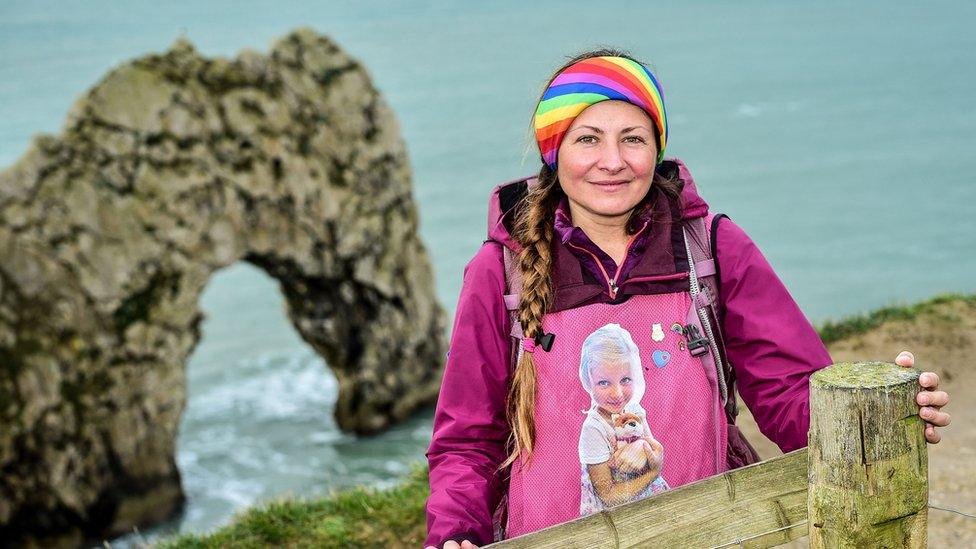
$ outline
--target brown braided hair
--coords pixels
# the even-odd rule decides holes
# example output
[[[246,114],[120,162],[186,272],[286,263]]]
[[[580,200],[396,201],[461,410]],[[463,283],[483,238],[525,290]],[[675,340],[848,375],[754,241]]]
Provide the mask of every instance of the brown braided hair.
[[[513,236],[522,248],[518,258],[518,267],[521,273],[522,285],[518,316],[525,337],[534,338],[543,334],[542,318],[552,305],[553,295],[551,272],[555,209],[565,195],[560,185],[556,172],[543,162],[537,182],[517,204]],[[536,370],[532,353],[523,352],[514,370],[507,400],[507,418],[510,428],[509,455],[499,468],[505,468],[521,457],[526,462],[531,458],[535,437]],[[654,194],[660,190],[673,201],[678,200],[682,186],[676,174],[663,174],[658,170],[653,177],[652,184],[646,196],[633,210],[626,226],[627,234],[637,232],[639,222],[651,208]],[[573,57],[554,73],[543,88],[544,91],[558,74],[571,65],[584,59],[601,56],[625,57],[639,62],[627,52],[609,48],[601,48],[584,52]],[[671,218],[671,211],[661,212]]]

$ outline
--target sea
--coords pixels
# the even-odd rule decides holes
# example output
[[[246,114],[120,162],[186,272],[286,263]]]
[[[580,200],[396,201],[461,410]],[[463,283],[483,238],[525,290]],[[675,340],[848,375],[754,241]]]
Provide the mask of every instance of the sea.
[[[422,238],[432,258],[437,295],[449,315],[453,312],[465,265],[484,240],[488,193],[497,183],[537,171],[540,163],[528,130],[535,100],[550,71],[574,53],[600,44],[626,48],[651,65],[664,86],[670,122],[668,154],[685,160],[713,211],[726,213],[755,240],[810,320],[817,324],[889,305],[912,303],[943,292],[976,292],[976,32],[976,3],[959,1],[812,2],[716,1],[654,2],[500,1],[216,1],[0,0],[0,170],[24,155],[34,134],[58,134],[71,104],[112,68],[144,54],[161,52],[184,36],[204,55],[230,57],[245,49],[266,52],[275,39],[302,25],[328,35],[367,67],[373,80],[395,112],[409,151]],[[204,533],[226,524],[241,510],[283,497],[318,497],[353,485],[391,487],[423,458],[431,434],[432,410],[425,410],[383,434],[364,438],[339,431],[333,418],[337,383],[327,364],[302,341],[288,321],[278,283],[261,270],[242,261],[215,274],[202,295],[203,337],[188,362],[188,400],[179,432],[177,459],[188,501],[182,514],[166,524],[110,541],[113,547],[135,546],[178,532]],[[913,333],[905,333],[902,347],[911,348]]]

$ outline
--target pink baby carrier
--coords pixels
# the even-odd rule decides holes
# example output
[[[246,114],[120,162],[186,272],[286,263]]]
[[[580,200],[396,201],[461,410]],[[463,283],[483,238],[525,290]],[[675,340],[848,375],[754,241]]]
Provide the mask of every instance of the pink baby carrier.
[[[528,533],[621,503],[631,501],[759,460],[734,424],[737,411],[734,389],[734,372],[727,361],[720,326],[718,284],[712,237],[720,215],[683,219],[681,226],[689,271],[664,275],[668,284],[680,281],[685,290],[649,295],[632,295],[622,303],[593,303],[548,313],[543,318],[544,337],[536,338],[534,356],[537,372],[536,428],[535,447],[530,462],[517,461],[510,470],[508,490],[495,514],[496,540]],[[646,444],[623,432],[608,408],[619,405],[632,423],[644,422],[640,439],[657,441],[646,445],[663,450],[646,454],[661,458],[660,472],[654,479],[652,473],[619,472],[606,457],[627,444]],[[602,334],[620,334],[634,358],[627,362],[630,375],[618,375],[621,386],[631,386],[602,402],[597,393],[619,380],[595,379],[587,349],[600,347]],[[517,314],[522,282],[515,252],[503,245],[507,285],[506,306],[511,315],[512,369],[525,350],[522,330]],[[509,184],[534,185],[534,178]]]

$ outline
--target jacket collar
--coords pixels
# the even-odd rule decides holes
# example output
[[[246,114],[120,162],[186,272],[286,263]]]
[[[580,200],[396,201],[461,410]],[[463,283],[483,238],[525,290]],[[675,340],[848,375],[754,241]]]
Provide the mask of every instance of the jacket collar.
[[[555,210],[554,230],[556,236],[597,280],[602,282],[609,278],[619,282],[625,278],[630,270],[639,260],[646,250],[648,238],[652,230],[650,222],[651,215],[648,210],[640,218],[638,232],[631,237],[623,263],[619,265],[601,248],[594,243],[581,228],[573,224],[570,213],[568,199],[564,196]]]

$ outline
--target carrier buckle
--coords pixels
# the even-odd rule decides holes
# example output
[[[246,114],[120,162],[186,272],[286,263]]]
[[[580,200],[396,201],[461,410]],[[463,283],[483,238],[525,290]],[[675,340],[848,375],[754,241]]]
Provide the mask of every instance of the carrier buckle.
[[[709,341],[707,338],[703,337],[698,328],[692,324],[688,324],[684,327],[687,340],[688,340],[687,347],[690,354],[695,357],[699,357],[709,352]]]
[[[535,341],[536,345],[540,345],[545,352],[549,352],[553,346],[555,335],[554,333],[548,333],[542,332],[535,337]]]

